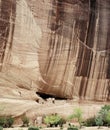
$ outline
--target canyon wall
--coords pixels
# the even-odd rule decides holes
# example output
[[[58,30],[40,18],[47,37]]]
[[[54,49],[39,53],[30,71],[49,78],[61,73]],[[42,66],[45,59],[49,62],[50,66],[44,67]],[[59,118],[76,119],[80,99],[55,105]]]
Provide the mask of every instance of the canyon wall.
[[[65,98],[85,100],[102,101],[109,101],[110,99],[110,40],[109,36],[110,32],[110,7],[109,9],[110,4],[109,0],[66,0],[21,0],[0,0],[0,66],[0,97],[5,98],[29,100],[35,100],[35,101],[39,98],[36,92],[51,95],[56,97]]]
[[[110,1],[108,0],[102,1],[104,0],[47,0],[31,1],[27,0],[30,7],[37,22],[41,28],[42,32],[42,40],[40,44],[39,55],[40,73],[41,71],[42,76],[46,83],[40,83],[41,92],[53,95],[60,97],[70,98],[74,98],[90,100],[101,100],[105,101],[110,99],[110,85],[109,81],[110,77],[110,71],[109,67],[110,63],[110,37],[109,39],[110,29],[109,25],[110,23]]]
[[[40,73],[38,59],[38,53],[37,51],[39,47],[40,41],[42,35],[40,27],[39,27],[35,21],[31,11],[30,10],[25,0],[1,0],[0,3],[0,9],[1,7],[0,14],[0,96],[1,98],[22,99],[33,99],[37,101],[38,97],[36,94],[37,89],[39,80],[42,80],[42,77]]]

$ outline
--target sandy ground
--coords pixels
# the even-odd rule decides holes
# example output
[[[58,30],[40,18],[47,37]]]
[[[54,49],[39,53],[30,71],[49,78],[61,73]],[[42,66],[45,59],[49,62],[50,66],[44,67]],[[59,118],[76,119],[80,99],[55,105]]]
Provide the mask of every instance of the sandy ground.
[[[29,119],[34,119],[38,116],[42,115],[46,115],[54,113],[59,113],[57,114],[62,115],[66,117],[73,113],[73,110],[76,108],[81,108],[83,112],[83,116],[84,120],[86,118],[92,117],[97,114],[101,107],[107,103],[105,102],[88,102],[73,100],[55,100],[55,102],[54,104],[49,102],[39,103],[34,102],[36,101],[23,100],[19,100],[7,99],[0,98],[0,106],[3,106],[3,110],[1,112],[0,110],[0,115],[5,115],[9,116],[12,115],[14,117],[19,117],[23,115],[25,113],[27,117],[31,118]],[[110,102],[108,103],[109,105],[110,103]]]
[[[86,102],[80,102],[80,103],[76,101],[72,102],[74,101],[58,101],[56,100],[55,104],[50,103],[42,104],[37,105],[33,103],[33,107],[28,110],[26,114],[33,119],[34,116],[36,120],[36,117],[43,115],[47,115],[51,113],[57,113],[61,115],[64,115],[66,117],[72,113],[73,113],[73,109],[76,108],[81,108],[83,112],[83,116],[84,120],[86,118],[92,117],[99,111],[102,106],[106,104],[107,103],[102,103]],[[85,127],[80,130],[109,130],[110,130],[110,128],[104,127],[100,127],[102,128],[98,129],[98,127]],[[4,130],[28,130],[28,128],[17,127],[15,128],[4,128]],[[40,129],[43,130],[61,130],[58,128],[43,128],[45,129]],[[9,112],[8,110],[9,113],[11,108],[16,114],[17,113],[21,110],[23,109],[19,109],[19,106],[18,109],[18,111],[14,109],[14,111],[12,108],[7,107],[5,108],[9,108]],[[20,125],[17,121],[17,126],[20,126],[21,124]],[[67,130],[67,128],[62,129],[65,130]],[[24,108],[23,110],[25,110],[25,106]],[[16,108],[17,108],[17,107],[13,107]],[[7,112],[6,110],[5,112]]]
[[[99,129],[97,128],[99,127],[84,127],[79,130],[109,130],[110,130],[110,128],[106,127],[102,127]],[[4,130],[28,130],[28,128],[22,128],[18,127],[20,128],[4,128]],[[43,130],[61,130],[58,128],[43,128],[45,129],[40,129]],[[67,128],[65,128],[62,130],[67,130]]]

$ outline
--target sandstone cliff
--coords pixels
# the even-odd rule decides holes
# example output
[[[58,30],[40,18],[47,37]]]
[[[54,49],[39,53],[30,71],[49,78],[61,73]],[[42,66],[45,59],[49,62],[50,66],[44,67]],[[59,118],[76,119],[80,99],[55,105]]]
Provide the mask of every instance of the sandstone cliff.
[[[51,0],[0,0],[0,65],[0,97],[15,100],[13,99],[30,100],[37,100],[39,97],[35,94],[38,92],[45,94],[49,94],[56,97],[69,98],[76,98],[84,100],[93,100],[110,101],[110,68],[109,70],[110,62],[110,37],[109,39],[110,29],[109,25],[110,23],[110,1],[108,0]]]
[[[103,0],[97,1],[99,0],[41,0],[32,2],[28,0],[29,4],[34,16],[42,31],[42,40],[40,44],[39,54],[39,58],[40,70],[42,76],[46,83],[40,83],[41,92],[50,94],[62,97],[73,98],[85,99],[90,100],[101,100],[105,101],[110,99],[110,85],[109,81],[110,77],[110,71],[109,67],[110,63],[110,43],[109,36],[110,30],[109,26],[110,22],[110,1],[108,0],[103,1]]]

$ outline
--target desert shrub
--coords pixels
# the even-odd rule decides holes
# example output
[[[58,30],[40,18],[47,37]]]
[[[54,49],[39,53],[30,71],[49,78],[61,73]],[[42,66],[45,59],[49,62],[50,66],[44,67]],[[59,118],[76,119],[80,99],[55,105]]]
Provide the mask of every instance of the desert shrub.
[[[53,115],[49,115],[44,118],[44,123],[46,123],[48,127],[57,127],[58,125],[62,126],[66,121],[60,116],[56,114],[51,114]]]
[[[76,110],[75,108],[73,114],[70,115],[68,119],[70,120],[73,119],[77,119],[78,122],[81,128],[82,124],[82,115],[83,113],[81,109],[80,108],[76,108]]]
[[[102,116],[97,116],[95,119],[96,125],[99,126],[100,129],[100,126],[103,126],[103,120]]]
[[[95,122],[96,117],[92,117],[90,118],[89,118],[84,121],[83,120],[83,125],[88,127],[91,126],[96,126],[96,120]]]
[[[6,118],[4,117],[0,117],[0,126],[5,127],[6,122]]]
[[[105,119],[105,124],[106,122],[107,126],[110,126],[110,113],[109,111]]]
[[[22,117],[23,126],[25,127],[29,126],[29,118],[25,116]]]
[[[69,124],[68,123],[68,127],[67,130],[78,130],[78,128],[73,125]]]
[[[101,109],[100,111],[105,110],[109,111],[110,109],[110,105],[104,105]]]
[[[8,127],[12,127],[12,126],[14,122],[14,118],[10,117],[0,117],[0,126],[5,127],[5,128]]]
[[[61,118],[58,123],[59,126],[62,127],[63,127],[63,124],[66,124],[66,119],[65,119],[61,117]]]
[[[12,126],[14,122],[14,118],[10,117],[7,117],[6,120],[6,127],[12,127]]]
[[[38,127],[34,127],[32,126],[27,129],[29,130],[39,130],[39,128]]]
[[[70,127],[72,128],[67,128],[67,130],[78,130],[78,128],[76,127]]]
[[[100,126],[98,127],[103,126],[110,126],[110,105],[104,105],[100,110],[96,116],[97,117],[90,118],[83,122],[83,125],[88,126]]]
[[[110,124],[110,119],[109,121],[110,116],[109,118],[110,109],[110,105],[104,105],[98,113],[98,115],[96,119],[96,123],[97,121],[100,122],[99,125],[102,121],[104,126],[109,126]]]
[[[0,126],[0,130],[3,130],[3,128],[4,127]]]

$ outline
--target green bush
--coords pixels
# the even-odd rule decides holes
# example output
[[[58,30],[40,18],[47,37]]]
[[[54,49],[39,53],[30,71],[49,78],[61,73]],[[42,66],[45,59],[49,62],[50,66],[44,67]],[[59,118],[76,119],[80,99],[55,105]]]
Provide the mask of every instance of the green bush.
[[[0,130],[3,130],[3,128],[4,127],[0,126]]]
[[[62,125],[66,122],[63,118],[56,114],[51,114],[53,115],[49,115],[44,118],[44,123],[46,123],[48,127],[57,127],[58,125],[62,127]]]
[[[82,123],[82,115],[83,113],[81,109],[80,108],[76,108],[73,113],[74,114],[70,115],[68,119],[70,120],[73,119],[77,119],[77,120],[79,124],[81,129]]]
[[[6,117],[0,117],[0,126],[5,127],[6,121]]]
[[[7,117],[6,120],[6,127],[12,127],[12,126],[14,122],[14,118],[10,117]]]
[[[105,105],[101,108],[100,112],[101,110],[105,110],[109,111],[110,109],[110,105]]]
[[[100,127],[101,126],[103,126],[103,118],[101,116],[97,116],[95,120],[96,124],[96,125]]]
[[[105,119],[105,124],[106,122],[107,126],[110,126],[110,113],[109,111]]]
[[[83,122],[83,125],[88,126],[100,126],[98,127],[103,126],[110,126],[110,105],[104,105],[100,110],[97,115],[97,116],[86,120],[86,121]]]
[[[10,117],[0,117],[0,126],[7,128],[8,127],[12,127],[12,126],[14,122],[14,118]]]
[[[95,118],[97,117],[91,117],[93,118],[89,118],[83,122],[83,125],[88,127],[91,126],[96,126],[96,123]]]
[[[62,127],[63,127],[63,124],[66,124],[66,119],[62,118],[61,118],[58,123],[59,126]]]
[[[29,127],[28,130],[39,130],[39,128],[37,127]]]
[[[101,110],[99,111],[96,121],[99,121],[97,122],[98,123],[100,124],[101,123],[102,124],[103,121],[103,126],[109,126],[110,125],[110,121],[109,118],[110,118],[109,116],[109,113],[110,113],[110,105],[105,105],[101,108]],[[100,118],[98,119],[98,118]],[[100,123],[99,122],[100,122]]]
[[[29,118],[25,116],[22,117],[23,126],[25,127],[29,126]]]

